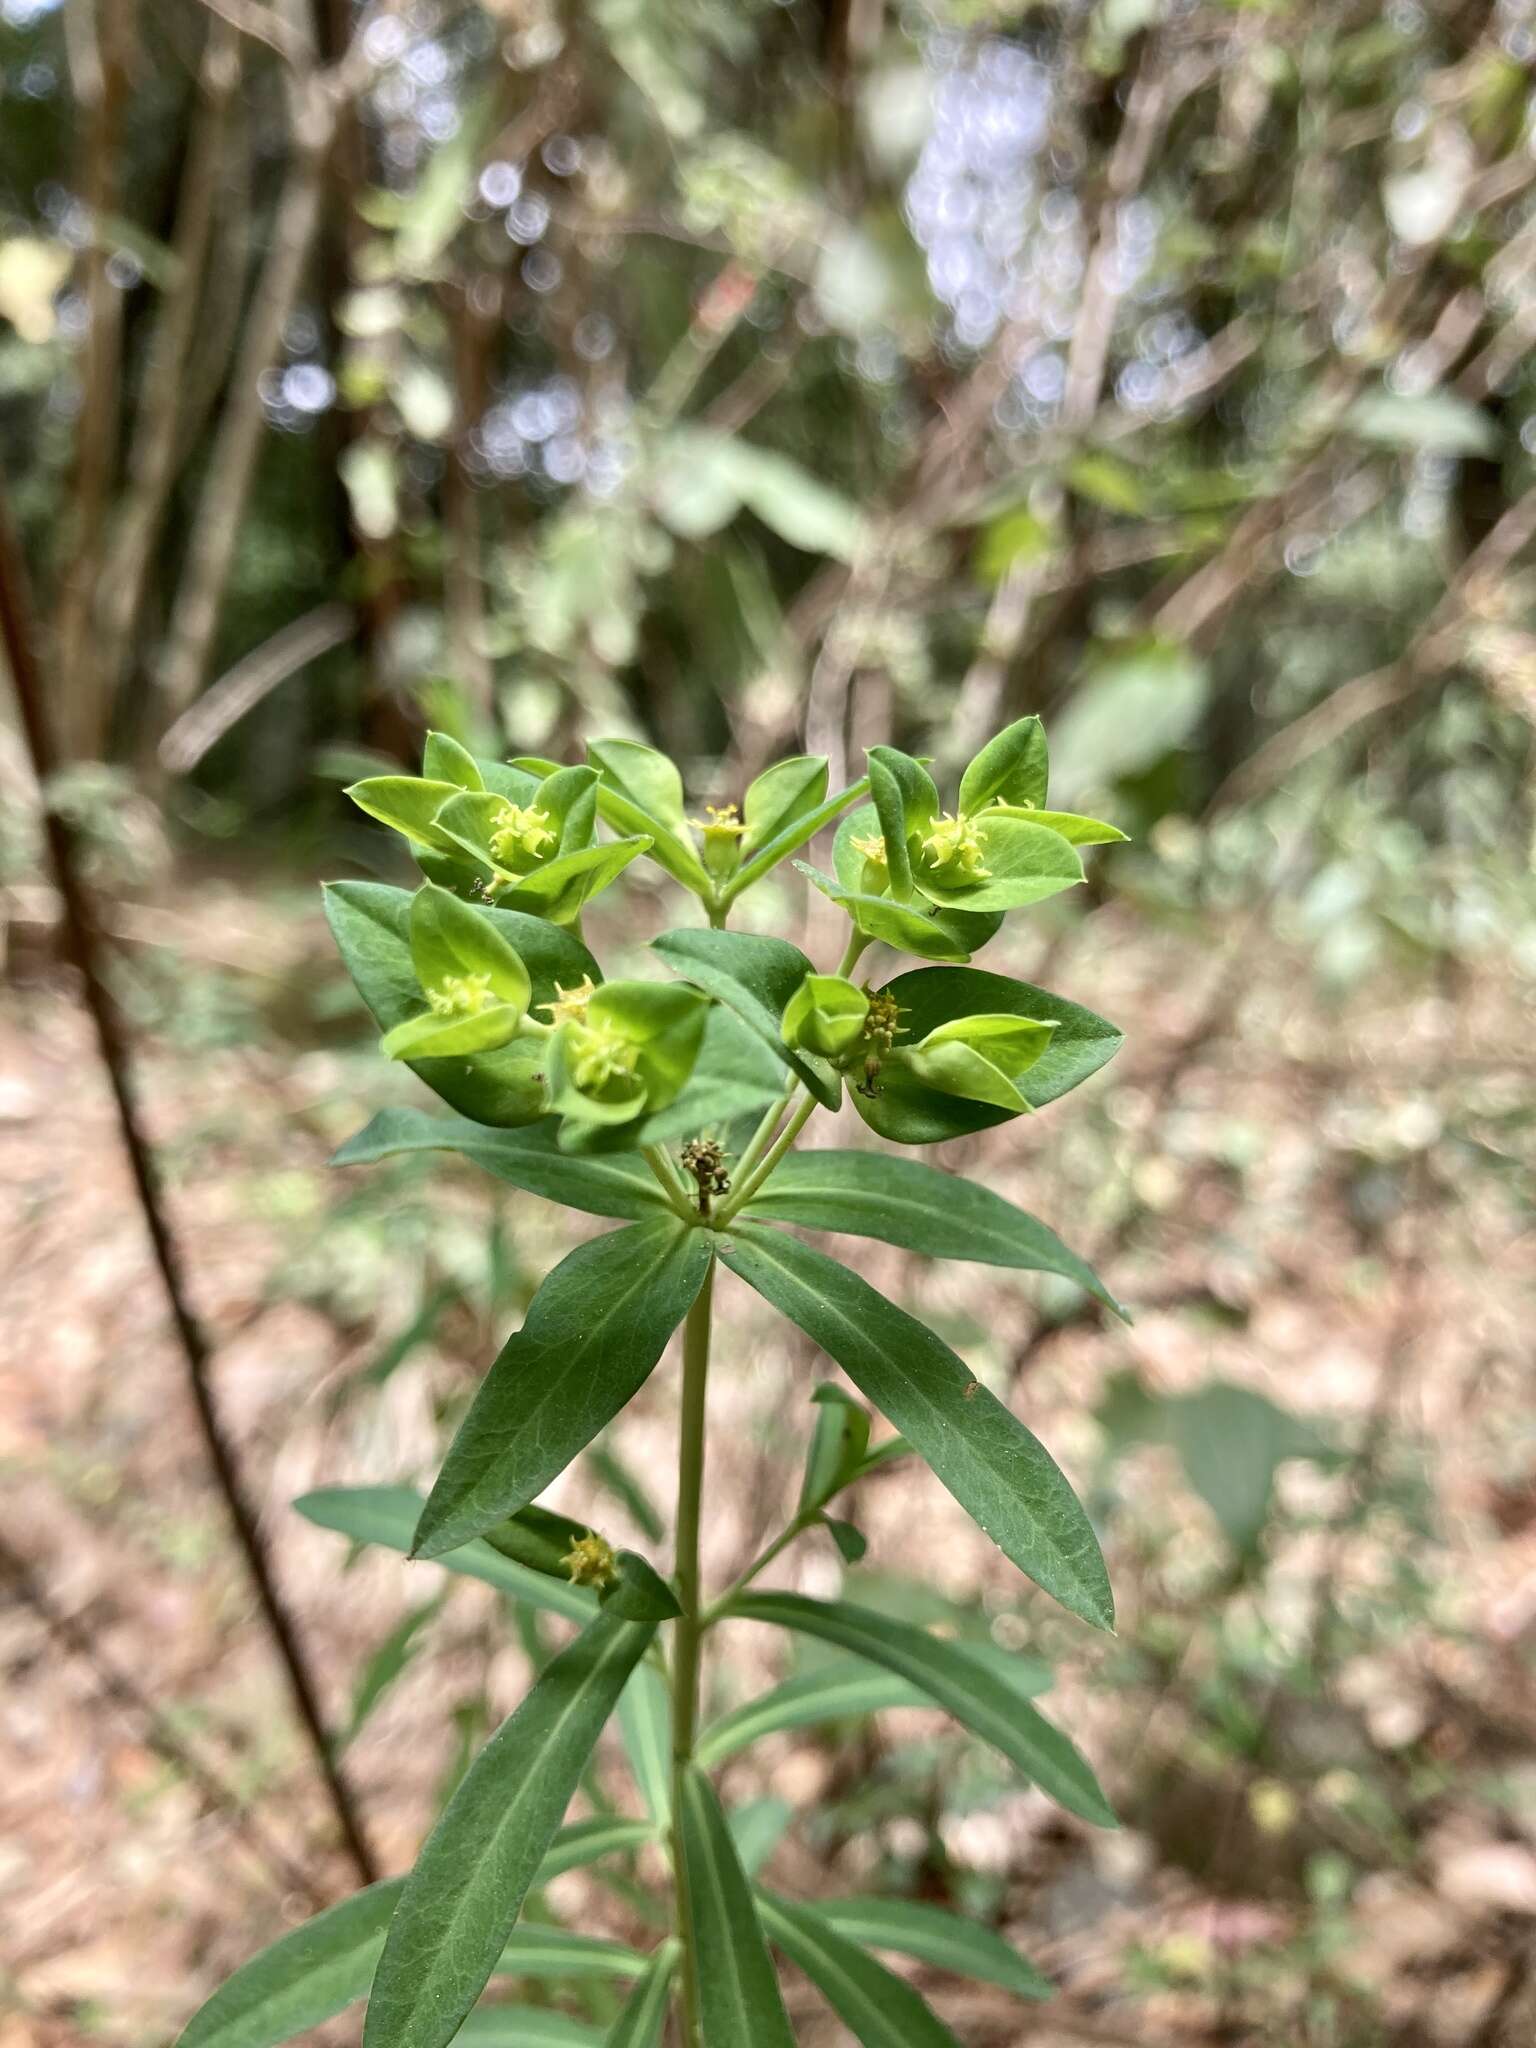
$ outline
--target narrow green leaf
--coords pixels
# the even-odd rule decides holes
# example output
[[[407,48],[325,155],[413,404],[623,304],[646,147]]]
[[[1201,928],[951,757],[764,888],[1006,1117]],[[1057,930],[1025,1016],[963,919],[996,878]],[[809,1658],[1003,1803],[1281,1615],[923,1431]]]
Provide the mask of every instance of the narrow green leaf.
[[[783,1010],[812,968],[809,960],[797,947],[782,939],[720,930],[683,929],[663,934],[650,943],[673,970],[730,1008],[798,1076],[824,1106],[836,1110],[842,1098],[838,1077],[826,1065],[784,1045],[780,1027]]]
[[[654,1632],[649,1626],[602,1614],[547,1666],[523,1701],[471,1766],[420,1853],[397,1908],[375,1976],[364,2035],[365,2048],[446,2048],[493,1972],[605,1721]]]
[[[409,1665],[420,1631],[440,1611],[442,1595],[407,1613],[382,1641],[366,1662],[356,1684],[346,1726],[334,1739],[338,1753],[354,1741],[373,1711]]]
[[[584,1867],[610,1854],[633,1854],[656,1839],[656,1830],[651,1823],[614,1816],[600,1816],[568,1824],[559,1831],[541,1863],[534,1882],[542,1885],[572,1869]]]
[[[197,2012],[177,2040],[176,2048],[271,2048],[331,2018],[367,1992],[394,1912],[407,1880],[396,1878],[372,1885],[285,1934],[237,1970]]]
[[[497,1976],[516,1976],[631,1979],[644,1974],[648,1958],[620,1942],[555,1927],[519,1926],[514,1928],[492,1973]]]
[[[862,1662],[837,1662],[788,1679],[770,1691],[727,1712],[703,1730],[695,1750],[699,1764],[713,1768],[768,1735],[783,1730],[854,1719],[883,1709],[930,1706],[930,1698],[910,1681]]]
[[[658,2048],[667,2016],[672,1982],[680,1955],[679,1943],[668,1940],[655,1951],[646,1973],[635,1986],[621,2011],[604,2037],[604,2048]]]
[[[748,1205],[745,1214],[813,1229],[869,1237],[932,1257],[968,1260],[1016,1269],[1049,1272],[1073,1281],[1121,1317],[1130,1320],[1087,1264],[1068,1249],[1046,1225],[991,1190],[918,1161],[851,1149],[791,1152]]]
[[[1089,1520],[1064,1476],[1038,1439],[983,1386],[942,1339],[839,1264],[775,1228],[738,1220],[721,1255],[728,1266],[817,1342],[904,1436],[981,1528],[1015,1564],[1045,1590],[1095,1627],[1113,1628],[1113,1602],[1107,1572]]]
[[[727,1815],[731,1836],[744,1872],[750,1878],[754,1878],[782,1839],[794,1817],[794,1810],[787,1801],[772,1797],[765,1797],[731,1808]]]
[[[923,1901],[855,1897],[811,1902],[801,1909],[828,1924],[838,1933],[865,1946],[895,1952],[978,1981],[995,1984],[1025,1998],[1048,1998],[1056,1988],[997,1931]]]
[[[461,1426],[422,1514],[414,1553],[429,1558],[448,1552],[533,1500],[630,1400],[645,1380],[696,1296],[712,1255],[712,1236],[670,1216],[632,1225],[577,1248],[547,1277],[530,1306],[523,1327],[501,1351]]]
[[[659,1542],[665,1532],[665,1524],[638,1477],[610,1446],[598,1443],[585,1453],[585,1463],[597,1485],[613,1496],[650,1541]]]
[[[603,2035],[589,2025],[558,2012],[515,2002],[484,2005],[470,2014],[454,2037],[456,2048],[602,2048]]]
[[[670,1700],[664,1679],[649,1661],[638,1666],[626,1686],[619,1705],[620,1728],[630,1766],[649,1813],[658,1823],[666,1823],[670,1810],[671,1730]]]
[[[321,1488],[294,1501],[295,1510],[317,1526],[343,1534],[356,1543],[378,1545],[408,1557],[424,1503],[413,1488],[398,1486]],[[511,1559],[480,1538],[433,1558],[433,1562],[454,1573],[476,1578],[525,1605],[585,1624],[598,1610],[594,1593],[545,1575]]]
[[[848,1482],[861,1465],[868,1449],[870,1417],[865,1409],[830,1382],[816,1389],[812,1397],[817,1412],[807,1455],[798,1507],[800,1513],[823,1506]]]
[[[736,1600],[729,1611],[732,1615],[805,1633],[874,1662],[910,1681],[975,1735],[994,1746],[1028,1778],[1069,1811],[1097,1825],[1112,1827],[1118,1823],[1085,1760],[1072,1743],[988,1665],[953,1643],[874,1610],[843,1602],[825,1602],[787,1593],[747,1593]]]
[[[817,1916],[763,1891],[758,1894],[763,1923],[770,1938],[815,1984],[863,2048],[960,2048],[955,2038],[914,1989]]]
[[[514,1131],[494,1129],[462,1117],[438,1117],[414,1108],[390,1108],[377,1113],[365,1127],[337,1151],[330,1163],[336,1166],[361,1165],[404,1154],[444,1149],[465,1157],[508,1184],[587,1213],[638,1221],[655,1216],[667,1206],[652,1172],[639,1156],[622,1154],[577,1158],[558,1150],[558,1119],[550,1118]]]
[[[698,1991],[704,2048],[794,2048],[794,2041],[749,1885],[713,1787],[703,1772],[692,1766],[683,1775],[677,1827],[688,1914],[695,1954],[703,1960]]]

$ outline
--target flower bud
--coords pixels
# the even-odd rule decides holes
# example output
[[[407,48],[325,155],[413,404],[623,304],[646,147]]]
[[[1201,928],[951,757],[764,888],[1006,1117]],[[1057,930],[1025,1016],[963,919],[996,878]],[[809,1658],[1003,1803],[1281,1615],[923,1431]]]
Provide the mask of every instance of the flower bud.
[[[863,1035],[871,1004],[867,994],[842,976],[808,973],[785,1007],[781,1022],[781,1035],[788,1046],[834,1059],[849,1051]]]

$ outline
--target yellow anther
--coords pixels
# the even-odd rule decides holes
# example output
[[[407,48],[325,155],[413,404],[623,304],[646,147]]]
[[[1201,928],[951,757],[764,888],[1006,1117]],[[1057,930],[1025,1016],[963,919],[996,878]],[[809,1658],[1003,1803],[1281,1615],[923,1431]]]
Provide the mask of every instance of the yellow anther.
[[[583,1020],[596,987],[589,974],[584,974],[582,984],[568,992],[559,982],[555,983],[556,1000],[536,1007],[548,1014],[554,1025]]]
[[[922,844],[935,866],[941,867],[957,861],[973,879],[985,879],[989,872],[983,864],[984,851],[974,820],[965,813],[952,817],[946,813],[939,818]]]
[[[902,1008],[888,991],[875,992],[866,984],[864,990],[869,999],[869,1008],[864,1027],[864,1036],[889,1050],[901,1028]]]
[[[448,975],[426,993],[430,1010],[439,1016],[478,1015],[494,1000],[489,974]]]
[[[519,855],[536,858],[544,847],[554,843],[555,836],[550,827],[549,814],[541,808],[520,806],[506,801],[497,814],[497,820],[490,837],[490,851],[498,861],[509,863]]]
[[[705,820],[691,819],[690,824],[697,830],[707,835],[714,834],[733,838],[741,836],[747,829],[738,817],[738,807],[734,802],[720,806],[706,804],[704,808],[707,815]]]
[[[601,1589],[617,1578],[617,1557],[612,1545],[589,1530],[585,1535],[575,1540],[561,1561],[573,1583]]]
[[[866,860],[882,866],[887,865],[888,857],[884,836],[879,834],[851,835],[850,842],[852,848]]]

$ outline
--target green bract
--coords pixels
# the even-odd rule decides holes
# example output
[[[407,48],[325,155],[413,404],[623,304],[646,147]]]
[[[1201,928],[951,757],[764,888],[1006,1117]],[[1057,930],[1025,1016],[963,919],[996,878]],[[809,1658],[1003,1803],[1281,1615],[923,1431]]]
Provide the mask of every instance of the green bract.
[[[421,776],[374,776],[350,792],[364,812],[403,836],[427,880],[415,891],[343,882],[326,894],[335,939],[391,1057],[405,1061],[457,1114],[386,1107],[337,1157],[355,1167],[404,1153],[452,1152],[515,1188],[609,1223],[554,1263],[474,1392],[432,1486],[324,1488],[299,1504],[310,1521],[455,1582],[469,1576],[575,1635],[540,1665],[528,1695],[470,1765],[406,1877],[373,1887],[288,1934],[242,1968],[190,2023],[181,2048],[271,2048],[368,1994],[364,2048],[446,2048],[449,2041],[600,2038],[550,2005],[476,2007],[494,1976],[617,1978],[609,2048],[788,2048],[793,2037],[773,1958],[787,1954],[865,2048],[955,2043],[918,1992],[870,1951],[895,1951],[1035,1997],[1050,1986],[994,1932],[915,1901],[783,1899],[756,1880],[789,1815],[781,1801],[727,1808],[710,1773],[764,1734],[903,1705],[934,1708],[1083,1822],[1111,1827],[1115,1817],[1083,1754],[1032,1698],[1049,1687],[1050,1667],[976,1636],[939,1637],[857,1599],[776,1592],[762,1575],[802,1535],[854,1568],[868,1546],[849,1515],[857,1484],[897,1457],[921,1461],[1022,1577],[1091,1627],[1111,1628],[1114,1602],[1094,1526],[1049,1449],[945,1341],[796,1229],[1052,1276],[1123,1315],[1095,1272],[1043,1223],[987,1187],[881,1148],[795,1147],[812,1116],[851,1104],[876,1139],[911,1148],[970,1134],[1049,1104],[1086,1079],[1119,1047],[1116,1027],[1064,997],[963,964],[1017,912],[1081,880],[1080,847],[1120,837],[1111,825],[1047,809],[1046,743],[1037,719],[1021,719],[980,750],[946,810],[926,766],[892,748],[871,749],[868,780],[829,798],[826,761],[803,755],[769,766],[733,801],[690,807],[676,766],[630,739],[594,740],[585,765],[478,759],[445,734],[428,736]],[[722,1265],[844,1375],[815,1387],[798,1490],[783,1527],[729,1587],[705,1591],[701,1562],[712,1303]],[[656,1542],[665,1526],[602,1437],[651,1377],[675,1370],[681,1418],[672,1571],[611,1543],[568,1479],[558,1512],[539,1498],[581,1459]],[[543,1887],[564,1869],[641,1853],[672,1872],[671,1930],[648,1933],[649,1951],[552,1925]],[[849,916],[843,958],[820,965],[785,937],[722,928],[737,898],[855,804],[836,831],[831,874],[804,870]],[[584,908],[642,852],[699,900],[690,919],[652,939],[656,978],[605,979],[579,928]],[[701,1659],[715,1626],[751,1624],[814,1638],[834,1655],[700,1728]],[[597,1741],[615,1716],[643,1817],[561,1822],[578,1785],[603,1802]],[[369,1703],[420,1649],[441,1594],[413,1605],[374,1658],[356,1697]],[[876,945],[931,963],[854,975]]]
[[[807,974],[784,1010],[781,1029],[785,1044],[834,1059],[848,1052],[863,1037],[869,1014],[869,995],[841,976]]]
[[[410,915],[411,960],[428,1007],[424,1013],[397,1025],[383,1036],[380,1047],[390,1059],[415,1059],[492,1051],[510,1043],[522,1029],[532,988],[530,975],[514,947],[480,916],[443,889],[427,883],[416,895]]]
[[[551,1108],[579,1121],[619,1125],[672,1103],[688,1079],[700,1047],[708,1005],[705,997],[683,985],[625,981],[566,997],[552,1007],[557,1021],[547,1051],[548,1084]]]

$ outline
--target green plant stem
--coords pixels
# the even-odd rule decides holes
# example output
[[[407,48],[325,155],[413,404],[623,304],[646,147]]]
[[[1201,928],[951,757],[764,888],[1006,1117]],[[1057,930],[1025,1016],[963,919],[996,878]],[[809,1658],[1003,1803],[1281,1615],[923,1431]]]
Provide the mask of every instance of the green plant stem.
[[[699,1961],[694,1949],[686,1872],[675,1830],[681,1803],[683,1773],[692,1759],[698,1719],[700,1659],[703,1629],[699,1542],[705,1458],[707,1387],[710,1353],[714,1260],[684,1324],[683,1371],[675,1541],[674,1584],[682,1611],[674,1626],[671,1695],[673,1742],[672,1796],[674,1881],[677,1906],[677,1934],[683,1950],[681,1969],[684,2022],[684,2048],[700,2048],[698,1987]]]
[[[800,1132],[817,1107],[816,1098],[807,1091],[791,1115],[783,1130],[756,1168],[734,1187],[728,1205],[717,1220],[722,1226],[747,1203],[793,1145]]]
[[[690,1193],[663,1147],[652,1146],[642,1148],[642,1155],[666,1197],[669,1207],[683,1219],[690,1223],[698,1222],[698,1212]]]
[[[787,1075],[782,1091],[773,1101],[749,1140],[735,1166],[734,1177],[738,1183],[752,1172],[771,1138],[794,1092],[797,1082],[795,1074],[791,1072]]]
[[[701,1617],[701,1630],[706,1631],[725,1616],[734,1602],[746,1589],[797,1537],[814,1524],[821,1510],[799,1511],[781,1533],[771,1541],[724,1592],[705,1609]]]
[[[838,976],[847,977],[871,942],[870,938],[855,927],[850,932],[849,941],[838,967],[834,971]]]

